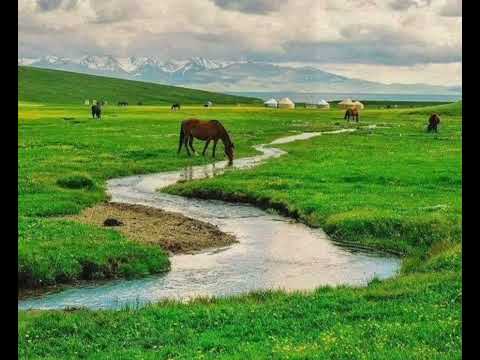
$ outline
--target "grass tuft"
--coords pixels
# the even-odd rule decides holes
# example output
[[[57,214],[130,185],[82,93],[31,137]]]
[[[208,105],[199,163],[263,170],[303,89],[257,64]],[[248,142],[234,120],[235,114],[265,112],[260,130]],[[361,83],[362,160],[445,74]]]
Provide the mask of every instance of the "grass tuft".
[[[93,189],[95,185],[93,180],[89,177],[81,175],[72,175],[62,178],[58,179],[56,182],[58,185],[64,188],[73,189]]]

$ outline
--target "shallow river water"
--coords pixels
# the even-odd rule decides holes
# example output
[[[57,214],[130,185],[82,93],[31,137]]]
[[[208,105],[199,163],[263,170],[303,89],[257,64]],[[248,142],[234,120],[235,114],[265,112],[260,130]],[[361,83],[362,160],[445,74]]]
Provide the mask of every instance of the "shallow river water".
[[[191,255],[176,255],[171,257],[171,271],[165,274],[132,280],[117,280],[95,285],[70,288],[59,292],[23,300],[18,303],[19,309],[55,309],[69,307],[85,307],[93,309],[120,308],[127,306],[139,306],[165,299],[187,300],[199,296],[227,296],[261,289],[310,290],[322,285],[335,285],[346,284],[356,286],[363,286],[374,277],[382,279],[395,275],[400,265],[400,259],[384,253],[348,248],[332,242],[321,229],[313,229],[284,217],[268,213],[249,205],[207,200],[191,199],[157,192],[162,188],[182,180],[190,180],[213,176],[224,172],[227,167],[226,160],[207,165],[191,167],[177,171],[108,180],[108,190],[113,202],[146,205],[181,214],[217,225],[222,231],[234,234],[239,242],[228,247],[210,250]],[[235,160],[233,168],[249,168],[266,160],[284,155],[285,151],[270,146],[273,145],[354,130],[350,129],[320,133],[305,133],[278,139],[267,145],[260,145],[255,147],[262,155]]]

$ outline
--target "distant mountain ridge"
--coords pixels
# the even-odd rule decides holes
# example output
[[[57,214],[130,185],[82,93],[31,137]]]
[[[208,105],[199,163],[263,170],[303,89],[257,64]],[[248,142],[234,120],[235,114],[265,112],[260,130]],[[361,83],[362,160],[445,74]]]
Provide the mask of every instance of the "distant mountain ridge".
[[[242,61],[224,61],[195,57],[185,60],[175,60],[161,61],[152,57],[123,57],[87,55],[77,58],[71,58],[52,56],[46,56],[38,58],[18,58],[18,65],[26,65],[34,67],[56,69],[96,75],[102,75],[120,78],[204,89],[214,91],[271,91],[330,92],[338,93],[345,92],[379,93],[444,94],[461,94],[462,86],[438,86],[423,84],[386,84],[365,80],[345,77],[311,67],[291,67],[262,62]]]

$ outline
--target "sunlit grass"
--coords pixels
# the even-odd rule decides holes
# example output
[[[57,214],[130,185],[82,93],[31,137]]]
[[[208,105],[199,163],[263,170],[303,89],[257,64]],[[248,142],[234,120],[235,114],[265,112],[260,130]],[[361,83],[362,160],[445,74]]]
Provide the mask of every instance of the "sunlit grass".
[[[320,359],[371,358],[405,359],[412,358],[452,359],[461,357],[461,103],[437,108],[390,110],[365,110],[361,116],[361,125],[376,124],[379,128],[372,130],[359,129],[356,133],[323,136],[310,140],[280,146],[289,153],[252,170],[230,172],[216,178],[181,184],[168,190],[180,194],[245,201],[276,208],[315,226],[322,226],[330,235],[339,239],[394,250],[407,255],[401,275],[386,281],[374,281],[366,288],[323,288],[308,294],[291,294],[268,292],[219,300],[200,300],[191,304],[164,303],[137,310],[109,311],[49,311],[19,312],[19,357],[38,358],[116,358],[135,359],[182,358],[316,358]],[[60,282],[77,277],[85,259],[96,265],[93,277],[109,275],[108,259],[117,259],[123,270],[117,270],[117,276],[137,276],[164,270],[168,267],[164,253],[138,245],[110,231],[55,219],[59,216],[74,213],[105,199],[105,181],[109,178],[133,174],[172,170],[188,165],[207,163],[211,158],[177,156],[179,121],[190,116],[219,119],[231,133],[239,157],[255,154],[252,145],[268,142],[278,137],[299,132],[328,130],[357,125],[344,123],[341,110],[281,110],[234,106],[206,109],[198,106],[186,107],[179,112],[171,112],[168,107],[106,107],[104,120],[92,121],[87,106],[32,106],[22,103],[19,114],[19,264],[40,279]],[[428,113],[438,111],[442,118],[439,134],[426,134],[425,129]],[[93,180],[93,185],[74,189],[60,186],[58,180],[72,178],[83,185],[85,178]]]

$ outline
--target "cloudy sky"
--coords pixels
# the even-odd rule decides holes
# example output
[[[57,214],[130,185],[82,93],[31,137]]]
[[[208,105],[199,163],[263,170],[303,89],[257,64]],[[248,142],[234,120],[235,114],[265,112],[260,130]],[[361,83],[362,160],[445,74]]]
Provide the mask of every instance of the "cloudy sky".
[[[227,60],[243,59],[288,64],[294,66],[309,65],[344,75],[388,83],[412,83],[421,82],[439,85],[461,85],[462,39],[462,0],[161,0],[19,0],[19,57],[33,57],[52,55],[71,57],[81,55],[154,56],[160,59],[183,59],[195,56]]]

